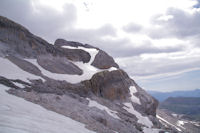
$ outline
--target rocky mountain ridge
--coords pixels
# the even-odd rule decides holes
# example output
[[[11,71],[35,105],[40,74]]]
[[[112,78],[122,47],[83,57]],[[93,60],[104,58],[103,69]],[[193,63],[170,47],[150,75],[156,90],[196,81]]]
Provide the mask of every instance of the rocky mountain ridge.
[[[166,129],[159,121],[156,117],[156,110],[158,102],[135,83],[135,81],[129,77],[127,73],[122,70],[110,55],[100,49],[87,44],[82,44],[77,42],[67,41],[63,39],[56,39],[54,46],[41,38],[34,35],[22,26],[4,17],[0,16],[0,84],[8,87],[7,91],[8,93],[22,98],[33,103],[40,105],[48,110],[50,110],[84,124],[87,130],[94,132],[105,133],[138,133],[142,132],[146,133],[153,132],[164,132],[164,130],[168,130],[170,132],[179,132],[174,129]],[[25,126],[16,124],[12,122],[12,118],[6,115],[7,119],[3,119],[4,123],[0,123],[0,131],[7,131],[9,126],[13,131],[20,127],[21,131],[25,131]],[[9,111],[4,108],[0,110],[0,112]],[[56,132],[67,132],[61,129]],[[11,101],[9,108],[13,106]],[[0,98],[1,101],[7,101],[5,100]],[[21,119],[27,119],[22,117]]]

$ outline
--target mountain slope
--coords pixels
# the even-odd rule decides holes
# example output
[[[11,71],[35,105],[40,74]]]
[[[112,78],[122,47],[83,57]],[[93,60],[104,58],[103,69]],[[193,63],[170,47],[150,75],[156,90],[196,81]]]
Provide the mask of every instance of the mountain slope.
[[[78,132],[80,131],[72,128],[75,126],[67,124],[69,121],[68,117],[71,118],[75,125],[79,125],[83,130],[83,132],[89,132],[110,133],[118,132],[123,133],[157,132],[162,131],[162,127],[163,127],[156,117],[156,110],[158,103],[154,98],[149,95],[130,78],[127,73],[120,69],[112,57],[100,49],[87,44],[83,44],[62,39],[56,40],[54,45],[50,44],[46,41],[34,35],[22,26],[4,17],[0,17],[0,61],[1,70],[0,75],[0,88],[3,92],[0,93],[3,95],[9,95],[9,97],[4,96],[0,99],[6,104],[7,99],[13,95],[23,98],[28,101],[24,104],[30,104],[25,107],[21,108],[20,112],[27,111],[30,106],[35,106],[33,103],[40,105],[48,111],[49,110],[53,111],[63,116],[64,120],[59,122],[66,123],[66,130],[61,127],[57,127],[51,120],[43,121],[48,123],[46,126],[53,130],[56,128],[60,131],[67,132],[69,128],[74,132]],[[0,123],[0,131],[4,131],[8,128],[4,125],[9,125],[11,131],[16,132],[20,128],[23,132],[27,131],[26,126],[23,122],[19,124],[11,118],[14,115],[18,116],[17,112],[9,112],[10,116],[3,115],[3,123]],[[32,117],[22,114],[20,119],[26,121],[26,117],[31,117],[28,122],[32,122]],[[42,125],[35,124],[35,128],[40,129]],[[5,92],[4,86],[6,86],[10,89]],[[11,98],[10,102],[14,104],[16,101]],[[48,119],[55,119],[54,116],[49,116]],[[44,109],[41,109],[41,114],[44,113]],[[16,105],[21,106],[21,103],[16,103]],[[12,121],[6,121],[7,117]]]
[[[9,88],[5,86],[1,85],[0,86],[0,131],[6,133],[15,133],[17,132],[22,133],[37,132],[48,133],[52,132],[53,133],[68,133],[66,132],[75,133],[95,133],[85,128],[84,124],[81,123],[73,120],[67,117],[62,116],[57,113],[50,111],[47,110],[37,105],[26,101],[22,99],[12,95],[10,95],[5,91],[9,89]]]

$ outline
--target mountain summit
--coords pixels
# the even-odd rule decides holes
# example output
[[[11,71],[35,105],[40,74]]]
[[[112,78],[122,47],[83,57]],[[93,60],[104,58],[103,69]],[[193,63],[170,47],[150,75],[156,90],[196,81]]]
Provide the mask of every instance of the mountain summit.
[[[71,41],[67,41],[63,39],[57,39],[53,45],[39,37],[34,35],[22,26],[2,16],[0,18],[0,106],[0,131],[4,132],[53,132],[64,133],[68,132],[75,133],[86,132],[113,133],[138,133],[142,132],[147,133],[154,132],[156,133],[164,131],[164,127],[156,117],[156,110],[158,103],[153,97],[149,95],[130,78],[127,73],[120,69],[118,65],[111,56],[101,49],[89,45]]]

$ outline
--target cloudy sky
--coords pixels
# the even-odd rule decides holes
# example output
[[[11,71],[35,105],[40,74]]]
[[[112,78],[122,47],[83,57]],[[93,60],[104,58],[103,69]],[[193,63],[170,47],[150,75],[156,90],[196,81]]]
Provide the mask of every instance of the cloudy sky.
[[[120,66],[142,87],[147,90],[169,91],[176,90],[190,90],[200,88],[200,0],[0,0],[0,15],[7,17],[21,24],[27,28],[33,33],[45,39],[53,44],[56,39],[59,38],[86,43],[96,46],[104,50],[114,57]]]

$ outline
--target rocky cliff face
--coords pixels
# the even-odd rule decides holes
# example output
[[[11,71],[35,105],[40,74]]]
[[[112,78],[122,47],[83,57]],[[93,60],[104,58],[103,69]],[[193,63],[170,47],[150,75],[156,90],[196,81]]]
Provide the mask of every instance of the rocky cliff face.
[[[47,109],[58,113],[84,124],[88,130],[101,133],[138,133],[143,132],[147,133],[152,132],[163,132],[163,127],[157,119],[156,116],[156,110],[158,103],[154,98],[149,95],[130,78],[127,73],[120,69],[118,65],[110,55],[100,49],[87,44],[83,44],[76,42],[67,41],[63,39],[57,39],[53,45],[29,32],[26,28],[4,17],[0,17],[0,66],[1,70],[0,75],[0,83],[10,88],[8,93],[21,97],[31,102],[38,104]],[[11,125],[10,126],[14,131],[17,127]],[[3,130],[0,124],[0,131]]]

